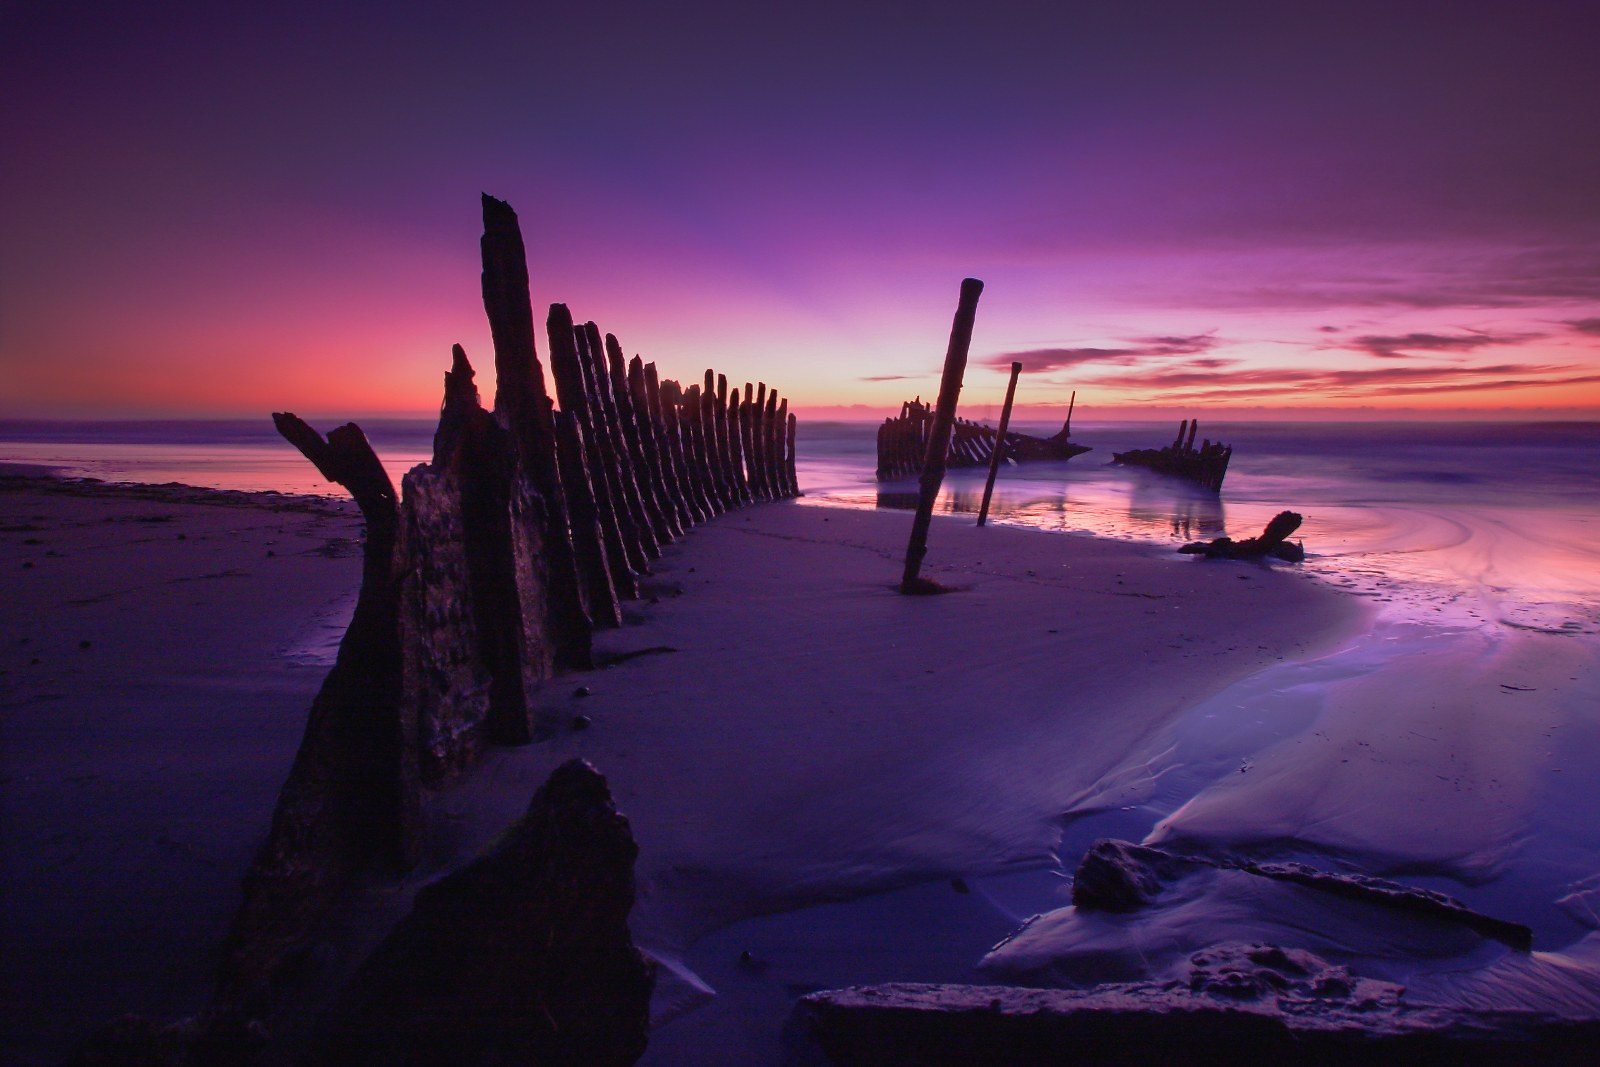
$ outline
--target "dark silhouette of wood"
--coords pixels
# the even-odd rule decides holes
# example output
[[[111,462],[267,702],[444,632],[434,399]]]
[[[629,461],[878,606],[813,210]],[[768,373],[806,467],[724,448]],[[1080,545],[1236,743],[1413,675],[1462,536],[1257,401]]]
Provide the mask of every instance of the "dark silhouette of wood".
[[[1232,455],[1232,447],[1204,440],[1198,450],[1193,446],[1198,427],[1198,419],[1181,421],[1177,435],[1172,444],[1160,449],[1139,449],[1113,454],[1113,463],[1140,467],[1191,481],[1212,492],[1220,492]]]
[[[580,362],[570,310],[563,304],[551,304],[547,321],[552,373],[563,413],[572,417],[573,427],[560,432],[558,440],[564,482],[568,487],[574,541],[590,611],[596,622],[620,625],[620,600],[637,597],[637,576],[631,568],[606,467],[606,450],[601,441],[586,375]],[[581,466],[573,461],[581,453],[583,460]]]
[[[612,432],[610,413],[604,399],[609,389],[603,359],[597,360],[589,345],[586,333],[582,326],[575,326],[573,339],[583,390],[591,417],[592,431],[585,440],[594,460],[596,476],[607,483],[606,493],[612,504],[613,537],[621,558],[635,576],[648,573],[649,557],[644,547],[634,509],[629,504],[616,437]]]
[[[226,939],[219,976],[219,1003],[249,1013],[262,1004],[317,918],[358,873],[375,868],[401,869],[410,863],[420,811],[414,760],[407,759],[409,730],[401,720],[401,660],[399,644],[399,583],[394,564],[399,506],[393,485],[360,428],[350,423],[323,436],[291,413],[274,413],[274,426],[329,480],[349,490],[366,521],[362,579],[356,607],[332,667],[312,703],[305,733],[276,805],[268,834],[245,877],[243,902]]]
[[[749,502],[742,478],[735,471],[733,461],[733,448],[729,438],[730,429],[728,407],[728,382],[725,374],[717,374],[715,380],[715,391],[713,395],[713,410],[716,426],[718,470],[727,495],[733,506],[741,506]],[[711,371],[707,370],[707,389],[711,388]]]
[[[642,494],[622,430],[622,424],[599,329],[593,322],[587,322],[578,328],[576,336],[580,357],[585,361],[593,387],[593,402],[600,415],[596,433],[604,435],[608,472],[614,476],[615,499],[619,518],[624,524],[624,538],[629,548],[630,560],[640,575],[649,574],[649,561],[659,557],[660,549],[644,505]]]
[[[775,390],[729,397],[726,378],[707,372],[707,390],[659,381],[654,363],[624,362],[620,345],[591,323],[576,327],[565,305],[553,305],[547,323],[556,412],[535,347],[525,251],[515,213],[502,202],[485,196],[482,283],[498,375],[495,411],[484,410],[465,350],[453,347],[430,460],[407,473],[399,495],[359,427],[346,425],[323,436],[292,414],[273,416],[280,433],[356,501],[366,522],[361,589],[352,621],[310,713],[304,738],[251,871],[219,972],[216,1040],[230,1043],[246,1019],[271,1014],[329,977],[313,938],[333,906],[362,879],[391,877],[414,860],[423,791],[462,770],[489,744],[520,744],[544,736],[552,724],[535,709],[533,692],[559,668],[592,666],[592,626],[621,622],[620,600],[638,593],[632,567],[690,525],[750,499],[740,485],[761,478],[776,495],[792,495],[794,420]],[[410,939],[413,927],[374,979],[397,997],[363,1001],[356,986],[329,1040],[378,1041],[398,1057],[438,1058],[403,1036],[412,1021],[401,1004],[423,972],[406,970],[413,953],[450,955],[443,938]],[[432,1006],[473,1000],[480,985],[516,997],[499,962],[551,950],[562,966],[583,967],[587,941],[552,950],[566,933],[516,927],[531,915],[522,900],[489,952],[464,954],[473,973],[444,983]],[[548,1049],[619,1050],[602,1018],[618,986],[579,1010],[535,997]],[[458,917],[457,904],[475,913],[458,933],[468,942],[495,924],[481,921],[498,904],[466,894],[432,914]],[[470,1026],[447,1057],[471,1056],[485,1030]],[[647,1000],[636,984],[623,991],[631,1012]],[[640,1026],[613,1030],[617,1042],[643,1040]],[[527,1015],[485,1023],[520,1027]]]
[[[1302,525],[1303,516],[1291,511],[1284,511],[1275,516],[1264,529],[1261,535],[1236,542],[1225,536],[1206,542],[1192,542],[1178,549],[1180,553],[1202,555],[1206,557],[1242,560],[1258,560],[1270,556],[1290,562],[1302,562],[1304,558],[1304,547],[1286,540]]]
[[[798,495],[798,491],[792,480],[792,459],[788,432],[790,417],[787,398],[781,398],[778,404],[774,428],[775,456],[780,495],[786,498],[791,498]]]
[[[495,414],[512,436],[518,461],[516,476],[528,484],[514,496],[521,501],[516,521],[541,522],[543,551],[538,558],[520,561],[519,565],[540,579],[549,603],[548,622],[558,663],[579,670],[592,664],[592,623],[582,605],[582,591],[556,453],[552,407],[536,350],[525,248],[516,214],[506,202],[483,195],[482,290],[494,345],[497,380]]]
[[[1061,431],[1046,439],[1008,430],[1002,437],[988,426],[959,419],[954,424],[947,466],[958,469],[990,466],[996,449],[1002,451],[1001,459],[1014,463],[1069,460],[1092,449],[1070,441],[1070,415]],[[910,478],[920,472],[934,415],[933,409],[918,399],[903,403],[900,415],[886,420],[879,428],[877,478],[881,481],[896,481]]]
[[[658,370],[652,361],[644,366],[645,382],[649,411],[658,436],[658,448],[679,514],[680,524],[685,531],[705,520],[706,516],[694,494],[686,469],[681,440],[676,423],[668,418],[667,406],[663,401]]]
[[[755,500],[746,466],[745,441],[748,437],[748,431],[744,424],[747,417],[740,392],[736,388],[731,392],[727,405],[729,461],[741,503],[752,504]]]
[[[670,442],[688,491],[688,495],[697,514],[697,521],[705,522],[717,514],[707,493],[693,440],[693,427],[687,415],[687,397],[677,380],[668,379],[660,382],[662,408]]]
[[[679,491],[670,467],[663,456],[661,439],[662,429],[651,402],[643,362],[638,355],[628,363],[627,377],[635,415],[638,422],[638,434],[646,475],[657,488],[664,521],[669,537],[675,539],[682,536],[687,527],[682,517],[679,501],[675,499]]]
[[[940,390],[919,485],[919,499],[909,540],[900,591],[906,594],[920,594],[942,591],[937,584],[921,577],[920,570],[927,551],[927,540],[933,509],[946,468],[946,459],[974,324],[977,304],[984,285],[979,279],[968,278],[963,281],[946,354]]]
[[[640,424],[641,415],[635,409],[633,392],[629,381],[627,365],[620,343],[613,334],[605,334],[604,343],[609,378],[623,440],[640,494],[643,513],[658,548],[674,540],[674,524],[668,520],[666,507],[660,496],[660,484],[651,475],[644,453]]]
[[[777,404],[778,398],[776,389],[768,390],[766,405],[763,410],[763,450],[764,478],[767,488],[769,499],[781,499],[784,495],[778,478],[777,423]]]
[[[983,494],[977,523],[980,527],[985,525],[998,472],[1003,456],[1003,449],[991,446],[989,470]],[[996,438],[1003,441],[1008,430],[1017,384],[1022,368],[1022,363],[1014,361],[1011,366],[1011,372]],[[1070,425],[1070,407],[1069,405],[1068,425]]]
[[[788,481],[791,495],[796,496],[802,495],[799,488],[796,468],[797,458],[796,448],[797,434],[797,414],[791,413],[787,416],[786,434]]]
[[[600,519],[589,467],[590,461],[581,422],[573,412],[562,410],[555,414],[558,447],[564,483],[567,488],[575,542],[587,595],[587,608],[596,625],[613,628],[622,624],[620,598],[615,587],[607,548],[607,536]],[[629,571],[628,598],[637,597],[637,591]]]
[[[374,1064],[412,1065],[512,1063],[621,1065],[636,1061],[646,1048],[653,966],[634,945],[627,920],[635,899],[634,867],[638,851],[626,818],[617,812],[605,779],[584,761],[572,760],[557,769],[535,795],[525,815],[486,856],[419,891],[412,910],[363,965],[319,1023],[306,1062],[319,1065]]]
[[[522,744],[534,739],[535,729],[529,715],[526,693],[554,673],[553,648],[546,632],[546,595],[527,572],[519,580],[518,551],[511,517],[515,468],[514,445],[504,428],[482,407],[464,351],[457,344],[435,444],[434,465],[455,467],[468,574],[481,660],[491,679],[487,720],[489,739],[500,744]],[[544,553],[541,542],[524,544],[523,554]],[[538,531],[522,530],[524,538]]]

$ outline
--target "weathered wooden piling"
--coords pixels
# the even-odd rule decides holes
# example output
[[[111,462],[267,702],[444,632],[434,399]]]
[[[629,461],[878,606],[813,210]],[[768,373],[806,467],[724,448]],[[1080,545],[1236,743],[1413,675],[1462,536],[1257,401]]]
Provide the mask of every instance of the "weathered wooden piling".
[[[779,397],[728,399],[726,379],[707,372],[707,389],[660,381],[654,364],[623,360],[621,346],[592,322],[577,326],[565,305],[552,305],[547,322],[555,407],[536,351],[525,249],[516,214],[503,201],[483,198],[482,285],[498,379],[494,412],[484,410],[465,351],[454,347],[431,458],[405,475],[399,495],[359,427],[347,424],[323,436],[292,414],[274,415],[276,427],[323,475],[351,492],[366,523],[361,592],[333,668],[313,702],[304,738],[273,815],[271,829],[246,878],[244,901],[232,927],[220,975],[218,1004],[230,1011],[252,1011],[280,997],[284,984],[317,980],[295,971],[311,931],[354,879],[398,871],[414,859],[422,797],[472,761],[488,744],[520,744],[543,737],[553,725],[536,711],[536,689],[559,669],[591,667],[593,626],[621,624],[621,601],[638,596],[637,577],[654,553],[693,524],[752,499],[739,488],[760,473],[749,458],[756,418],[772,426]]]
[[[626,510],[629,530],[630,552],[635,554],[636,570],[641,574],[649,573],[649,560],[659,557],[660,548],[644,502],[644,494],[637,477],[622,427],[622,419],[600,332],[591,320],[578,328],[579,355],[587,360],[603,417],[602,431],[607,436],[617,484],[620,488],[620,503]]]
[[[998,472],[1002,457],[1002,449],[998,447],[990,447],[990,465],[976,525],[981,527],[985,525]],[[1017,385],[1023,364],[1014,361],[1011,365],[1011,372],[998,429],[996,436],[997,440],[1004,440],[1008,429]],[[1070,425],[1070,408],[1068,421]]]
[[[589,467],[590,462],[581,421],[572,411],[563,410],[556,413],[555,420],[563,480],[568,490],[570,513],[579,565],[584,580],[587,608],[596,626],[613,628],[622,625],[620,598],[638,595],[631,571],[623,565],[625,583],[620,597],[612,575],[606,541],[606,529],[601,520]]]
[[[619,599],[630,599],[637,595],[637,581],[623,537],[624,525],[618,516],[606,460],[608,449],[596,419],[601,416],[591,401],[587,377],[579,356],[572,318],[565,304],[551,304],[547,321],[552,369],[563,414],[570,416],[574,426],[566,433],[568,454],[563,456],[563,476],[570,493],[574,546],[597,623],[601,618],[620,625]],[[579,454],[584,458],[580,472],[577,462]]]
[[[650,399],[642,359],[636,355],[628,364],[627,379],[637,426],[638,441],[645,475],[657,489],[657,501],[662,510],[662,520],[668,536],[674,540],[682,536],[687,527],[683,520],[675,497],[678,491],[669,466],[664,461],[660,437],[661,433]],[[608,346],[611,338],[608,334]]]
[[[793,496],[802,495],[798,486],[796,445],[797,437],[797,414],[791,413],[787,415],[786,432],[787,464],[789,493]]]
[[[665,506],[659,496],[660,486],[651,476],[645,459],[639,423],[622,348],[614,335],[606,334],[603,342],[611,391],[619,423],[620,434],[639,493],[643,517],[658,550],[675,538],[674,524],[668,521]]]
[[[705,520],[706,516],[694,494],[686,469],[681,440],[675,422],[669,418],[668,407],[663,401],[658,369],[653,362],[643,365],[648,405],[652,421],[658,432],[658,450],[678,512],[680,525],[686,530]]]
[[[933,509],[945,471],[946,457],[972,335],[977,304],[984,285],[979,279],[968,278],[963,280],[946,355],[938,400],[932,424],[919,487],[918,505],[909,540],[900,591],[909,595],[941,591],[939,586],[919,576],[926,550]]]
[[[402,667],[399,638],[399,578],[394,563],[400,509],[393,485],[362,431],[352,423],[323,436],[291,413],[273,414],[278,431],[329,480],[348,489],[366,522],[362,579],[355,610],[332,667],[312,703],[305,733],[273,812],[270,828],[244,879],[243,901],[224,944],[218,996],[224,1005],[245,1006],[257,1003],[318,917],[357,872],[375,868],[402,869],[411,859],[419,816],[415,758],[407,759],[408,738],[400,717]]]
[[[765,466],[765,477],[770,499],[779,499],[786,495],[782,489],[779,474],[780,455],[777,416],[777,408],[778,396],[775,388],[768,392],[767,402],[764,410]]]
[[[505,202],[483,195],[482,290],[494,346],[497,381],[495,416],[512,436],[517,460],[513,476],[527,487],[513,494],[529,505],[516,511],[514,521],[543,525],[538,538],[543,547],[537,558],[521,561],[529,579],[543,587],[548,607],[548,623],[558,663],[578,669],[592,664],[592,622],[583,608],[581,586],[556,454],[552,407],[534,342],[533,319],[524,244],[516,214]],[[532,534],[521,534],[519,540],[531,540]]]

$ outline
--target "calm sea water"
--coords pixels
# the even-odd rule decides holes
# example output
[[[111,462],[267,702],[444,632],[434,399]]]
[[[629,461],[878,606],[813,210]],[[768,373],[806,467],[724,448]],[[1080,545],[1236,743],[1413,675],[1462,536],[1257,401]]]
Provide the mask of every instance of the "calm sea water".
[[[1203,423],[1201,435],[1233,443],[1235,456],[1220,499],[1168,478],[1109,465],[1112,452],[1167,443],[1177,428],[1163,424],[1080,422],[1073,438],[1095,450],[1066,463],[1034,464],[1002,470],[990,521],[1177,545],[1192,539],[1253,535],[1276,512],[1288,507],[1306,515],[1302,535],[1316,572],[1402,611],[1454,620],[1593,632],[1600,617],[1600,423],[1460,424],[1382,423],[1341,424]],[[0,422],[0,462],[33,464],[112,481],[173,482],[234,489],[337,494],[265,421],[109,422]],[[915,487],[911,482],[880,485],[874,481],[876,426],[868,423],[801,423],[798,472],[807,503],[859,507],[905,507]],[[368,420],[362,423],[395,478],[429,456],[433,423],[427,420]],[[982,471],[951,472],[938,505],[946,513],[975,514],[982,489]],[[1056,427],[1017,425],[1026,432],[1050,433]]]

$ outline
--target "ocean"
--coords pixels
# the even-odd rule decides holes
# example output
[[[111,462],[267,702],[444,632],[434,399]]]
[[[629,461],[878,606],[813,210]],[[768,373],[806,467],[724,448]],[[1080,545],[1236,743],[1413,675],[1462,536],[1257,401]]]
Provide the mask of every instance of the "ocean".
[[[1065,463],[1032,464],[1002,469],[989,521],[1177,546],[1189,540],[1253,536],[1279,510],[1292,509],[1306,516],[1300,534],[1309,554],[1308,570],[1406,615],[1442,621],[1593,633],[1600,618],[1600,423],[1202,423],[1201,436],[1233,444],[1234,458],[1220,497],[1173,479],[1109,464],[1113,452],[1168,443],[1177,428],[1166,424],[1083,420],[1073,438],[1094,450]],[[86,422],[0,421],[0,462],[47,466],[69,475],[127,482],[175,482],[219,488],[340,495],[262,420]],[[874,479],[876,423],[801,422],[797,446],[799,479],[806,503],[856,507],[906,507],[916,486],[910,482],[879,485]],[[395,479],[430,455],[433,420],[375,418],[362,424]],[[976,516],[985,472],[968,470],[948,474],[938,504],[940,512]],[[1018,423],[1020,431],[1048,434],[1057,427]]]

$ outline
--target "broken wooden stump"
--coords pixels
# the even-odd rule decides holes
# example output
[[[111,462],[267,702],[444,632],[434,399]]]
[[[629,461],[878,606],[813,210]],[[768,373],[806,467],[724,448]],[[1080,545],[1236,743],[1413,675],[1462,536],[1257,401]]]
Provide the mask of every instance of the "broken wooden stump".
[[[524,484],[514,495],[520,500],[519,521],[540,523],[543,552],[524,562],[546,594],[548,627],[558,663],[580,669],[592,663],[592,622],[584,609],[581,584],[557,459],[552,406],[536,351],[525,247],[517,217],[508,203],[483,195],[482,290],[494,346],[497,381],[495,416],[512,436],[516,458],[514,477]]]
[[[400,512],[392,484],[361,429],[350,423],[323,436],[291,413],[275,413],[274,424],[328,479],[347,488],[366,521],[362,579],[356,607],[332,667],[313,701],[302,741],[275,807],[268,833],[244,879],[242,904],[224,944],[218,997],[229,1007],[249,1006],[265,996],[323,911],[358,872],[373,868],[402,869],[410,860],[419,812],[414,760],[408,758],[408,732],[401,723],[400,582],[394,563]]]
[[[634,865],[638,850],[625,817],[617,812],[604,777],[580,759],[560,766],[537,792],[525,814],[488,855],[419,891],[411,912],[365,962],[318,1025],[307,1062],[317,1064],[564,1063],[631,1064],[644,1052],[654,968],[634,945],[627,922],[635,898]]]
[[[904,594],[923,594],[944,591],[937,584],[920,576],[920,569],[927,550],[927,540],[934,505],[946,468],[946,458],[974,324],[977,304],[984,285],[979,279],[967,278],[962,283],[946,356],[937,407],[929,430],[927,447],[920,480],[918,505],[909,540],[900,590]]]
[[[1286,539],[1299,528],[1303,520],[1300,514],[1290,511],[1284,511],[1275,516],[1268,524],[1261,535],[1236,542],[1225,536],[1206,542],[1191,542],[1178,549],[1179,553],[1201,555],[1207,558],[1245,560],[1259,560],[1269,556],[1289,562],[1303,562],[1305,555],[1303,545],[1290,542]]]

